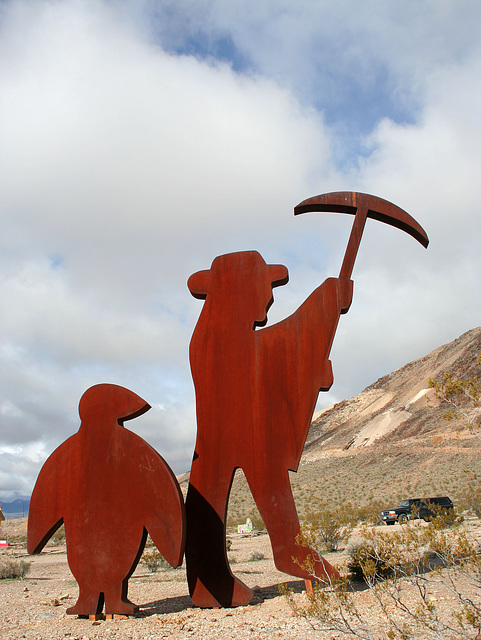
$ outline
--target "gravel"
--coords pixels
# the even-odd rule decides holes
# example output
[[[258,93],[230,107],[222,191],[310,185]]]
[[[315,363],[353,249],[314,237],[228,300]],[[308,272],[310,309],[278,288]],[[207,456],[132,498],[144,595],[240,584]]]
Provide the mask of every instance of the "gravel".
[[[23,580],[0,580],[0,638],[11,640],[26,638],[30,640],[91,640],[99,638],[146,639],[171,638],[178,640],[197,637],[209,640],[235,639],[240,640],[311,640],[315,639],[338,640],[347,637],[338,631],[321,631],[304,618],[296,615],[290,607],[286,597],[279,594],[279,585],[287,583],[294,591],[296,603],[305,602],[305,583],[277,571],[273,562],[269,539],[266,534],[245,536],[231,534],[232,546],[228,554],[233,572],[254,590],[254,599],[249,606],[230,609],[201,609],[194,607],[188,593],[185,568],[161,570],[151,574],[141,562],[129,582],[129,598],[140,606],[139,613],[131,618],[93,621],[66,615],[66,609],[77,601],[78,589],[77,584],[68,567],[65,545],[48,545],[39,556],[27,556],[24,545],[19,542],[6,549],[0,549],[0,556],[13,556],[31,562],[30,571]],[[386,618],[375,608],[369,591],[361,589],[356,596],[357,605],[374,638],[386,638]],[[460,605],[452,595],[440,587],[430,596],[444,616],[450,616]],[[339,553],[327,556],[331,563],[339,563],[346,557]],[[8,522],[3,528],[3,538],[14,530]],[[257,561],[250,560],[253,553],[264,554],[264,559]],[[412,606],[417,605],[416,593],[412,592]],[[479,539],[481,529],[478,523],[474,532]],[[425,640],[428,636],[421,633],[418,638]]]
[[[255,591],[254,599],[249,606],[230,609],[201,609],[194,607],[189,596],[184,566],[178,569],[160,570],[152,574],[140,563],[129,582],[129,598],[141,607],[137,615],[126,619],[102,620],[95,621],[69,616],[64,611],[77,600],[78,586],[68,567],[65,545],[53,546],[49,544],[39,556],[27,556],[23,545],[17,544],[0,553],[31,561],[30,571],[23,580],[0,580],[0,637],[10,639],[57,639],[82,640],[102,638],[143,639],[200,637],[208,639],[234,638],[238,640],[273,638],[306,640],[317,636],[307,621],[296,616],[290,608],[285,597],[278,594],[278,584],[288,582],[298,594],[305,588],[304,583],[277,571],[274,566],[268,535],[262,534],[257,536],[231,536],[232,546],[229,556],[234,573]],[[254,551],[264,554],[265,558],[259,561],[248,560]]]

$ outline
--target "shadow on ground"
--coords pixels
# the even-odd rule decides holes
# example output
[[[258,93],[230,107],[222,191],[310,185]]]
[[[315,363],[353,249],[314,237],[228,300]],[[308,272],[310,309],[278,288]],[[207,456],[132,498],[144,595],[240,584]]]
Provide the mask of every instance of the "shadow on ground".
[[[158,614],[179,613],[194,607],[189,595],[169,598],[146,603],[140,605],[141,609],[136,615],[139,617],[145,617]],[[265,587],[254,587],[254,596],[252,601],[249,606],[255,606],[265,601],[279,596],[279,584],[278,583]],[[295,593],[300,593],[305,590],[305,582],[301,580],[299,581],[292,581],[283,583]]]

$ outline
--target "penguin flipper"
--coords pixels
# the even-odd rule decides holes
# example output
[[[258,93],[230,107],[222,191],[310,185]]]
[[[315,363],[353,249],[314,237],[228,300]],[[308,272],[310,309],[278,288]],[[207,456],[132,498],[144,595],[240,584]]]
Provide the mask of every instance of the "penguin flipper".
[[[166,513],[154,513],[150,519],[150,524],[146,522],[145,527],[149,534],[155,546],[160,552],[166,561],[174,568],[178,567],[182,564],[185,548],[185,534],[181,528],[181,520],[177,521],[176,526],[172,527],[172,518],[168,517],[170,521],[167,525],[164,521]]]
[[[27,541],[27,552],[30,554],[39,554],[55,532],[63,523],[63,518],[61,518],[54,523],[46,532],[42,537],[41,532],[46,529],[46,522],[41,523],[45,526],[41,526],[37,521],[31,528],[30,521],[30,516],[29,519]]]
[[[169,564],[173,567],[179,567],[182,563],[185,549],[186,527],[186,521],[184,501],[180,487],[174,474],[163,458],[152,449],[155,454],[155,483],[150,475],[145,477],[146,482],[142,485],[144,493],[144,527],[148,532],[154,544]]]
[[[59,478],[63,476],[60,470],[65,464],[64,452],[68,440],[54,451],[44,464],[40,472],[33,490],[29,506],[27,538],[27,553],[32,554],[40,553],[50,538],[63,523],[63,516],[61,502],[61,494],[63,486]]]

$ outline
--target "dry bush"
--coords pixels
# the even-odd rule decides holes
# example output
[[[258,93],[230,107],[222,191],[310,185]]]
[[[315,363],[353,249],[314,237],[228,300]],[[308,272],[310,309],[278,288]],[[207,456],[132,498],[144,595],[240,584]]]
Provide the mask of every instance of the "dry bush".
[[[19,578],[23,579],[29,572],[31,563],[11,557],[2,557],[0,560],[0,579],[8,579]]]
[[[57,545],[61,544],[65,542],[65,529],[64,525],[61,525],[55,532],[52,536],[51,538],[51,542],[55,545]]]
[[[371,597],[368,619],[359,608],[358,594],[352,582],[352,575],[344,571],[341,580],[327,584],[316,583],[312,593],[307,593],[304,600],[299,603],[292,592],[284,590],[292,607],[297,614],[308,619],[315,628],[325,631],[336,631],[342,634],[369,640],[374,637],[371,618],[377,618],[377,624],[383,626],[383,637],[407,639],[430,639],[447,640],[453,638],[472,638],[481,631],[481,559],[476,542],[471,540],[464,529],[448,525],[440,516],[427,526],[419,522],[411,522],[395,532],[363,527],[360,532],[360,542],[350,548],[350,571],[361,577]],[[442,605],[437,605],[437,595],[441,585],[457,605],[452,616],[442,615]]]
[[[353,516],[352,512],[349,508],[335,509],[327,505],[324,505],[314,512],[308,513],[302,525],[298,542],[303,545],[312,547],[322,553],[324,551],[335,551],[339,549],[343,542],[347,540],[353,528],[352,520]]]
[[[153,573],[157,572],[160,568],[162,570],[171,569],[171,567],[158,550],[154,549],[144,552],[144,553],[141,559],[142,564],[144,564],[149,571]]]
[[[378,500],[372,500],[368,504],[360,506],[357,510],[353,510],[353,520],[357,523],[363,523],[369,525],[375,525],[380,523],[381,513],[382,510],[385,509],[385,502]]]
[[[14,532],[6,531],[7,527],[3,527],[5,534],[5,536],[10,544],[22,546],[26,547],[27,541],[27,535],[26,531],[22,531]]]
[[[481,519],[481,485],[475,473],[473,472],[467,472],[467,481],[465,486],[458,499],[460,510],[466,510],[477,517]]]

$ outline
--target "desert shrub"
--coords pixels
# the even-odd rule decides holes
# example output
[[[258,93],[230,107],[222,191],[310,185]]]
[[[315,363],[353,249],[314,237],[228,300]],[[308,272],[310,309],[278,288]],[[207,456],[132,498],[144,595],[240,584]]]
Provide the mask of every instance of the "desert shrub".
[[[28,573],[30,569],[30,563],[16,558],[8,557],[4,557],[0,559],[0,579],[24,578]]]
[[[391,532],[380,531],[366,527],[361,528],[359,539],[351,543],[346,550],[349,558],[348,563],[349,572],[354,578],[363,580],[369,583],[373,583],[382,578],[408,575],[424,569],[424,563],[429,553],[428,539],[422,526],[414,526],[404,527],[401,531]]]
[[[143,554],[141,561],[146,567],[150,572],[154,573],[161,569],[165,570],[171,568],[167,561],[163,557],[158,550],[154,549],[148,551]]]
[[[362,523],[374,525],[379,524],[381,517],[381,512],[385,507],[385,503],[378,500],[374,500],[364,505],[360,506],[357,510],[353,510],[352,518],[355,523]]]
[[[308,513],[301,528],[301,535],[299,541],[302,544],[313,548],[320,552],[324,550],[333,551],[338,550],[341,545],[349,536],[352,531],[352,510],[348,509],[332,509],[325,504],[319,511]]]
[[[346,549],[348,556],[348,560],[347,567],[351,576],[357,581],[361,581],[365,579],[366,575],[379,577],[386,576],[389,572],[389,565],[377,551],[375,545],[370,541],[360,540],[353,543]]]
[[[144,549],[148,549],[156,547],[155,546],[150,536],[150,534],[148,534],[146,540]]]
[[[9,543],[15,545],[26,546],[27,542],[27,533],[22,531],[23,532],[13,533],[8,532],[7,534]]]
[[[230,551],[232,547],[232,540],[229,538],[227,538],[226,541],[226,551]]]
[[[478,635],[481,628],[481,558],[476,541],[471,540],[464,529],[447,524],[440,515],[427,526],[418,521],[408,523],[399,531],[387,532],[382,529],[361,527],[358,540],[347,547],[349,573],[344,572],[340,580],[323,585],[319,582],[301,603],[295,600],[292,592],[285,591],[290,604],[297,614],[308,618],[315,627],[324,630],[334,630],[343,634],[368,639],[372,638],[371,622],[357,608],[357,594],[352,582],[353,578],[363,580],[372,597],[371,615],[384,620],[386,637],[403,639],[435,638],[447,640],[455,637],[472,639],[473,629]],[[453,614],[442,619],[437,602],[440,585],[445,588],[451,600],[458,604]],[[465,595],[474,588],[474,595]]]
[[[235,530],[236,532],[238,524],[242,521],[242,515],[240,515],[237,511],[233,512],[229,509],[226,521],[226,528],[231,530]]]
[[[458,502],[461,509],[465,509],[477,517],[481,519],[481,486],[475,474],[469,473],[466,484],[461,493]]]
[[[261,552],[260,552],[257,551],[252,553],[249,559],[249,561],[253,562],[254,561],[260,561],[264,559],[265,557],[265,555]]]
[[[442,506],[429,504],[429,508],[433,511],[434,515],[426,519],[428,520],[435,529],[444,529],[459,525],[464,521],[464,517],[458,513],[457,508],[449,509],[444,509]]]

